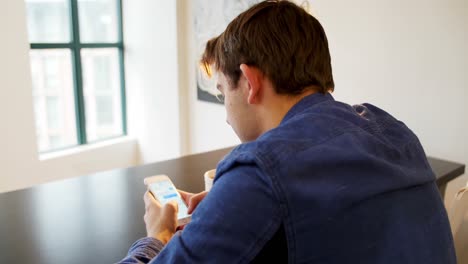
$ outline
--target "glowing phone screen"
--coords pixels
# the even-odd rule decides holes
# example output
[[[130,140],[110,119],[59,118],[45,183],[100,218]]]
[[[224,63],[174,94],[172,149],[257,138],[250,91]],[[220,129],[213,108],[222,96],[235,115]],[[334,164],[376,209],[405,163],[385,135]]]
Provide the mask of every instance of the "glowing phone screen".
[[[188,208],[187,207],[174,186],[170,181],[164,181],[160,181],[154,182],[149,185],[149,188],[153,194],[158,200],[163,205],[169,201],[174,200],[178,203],[178,219],[182,219],[188,216],[187,212]]]

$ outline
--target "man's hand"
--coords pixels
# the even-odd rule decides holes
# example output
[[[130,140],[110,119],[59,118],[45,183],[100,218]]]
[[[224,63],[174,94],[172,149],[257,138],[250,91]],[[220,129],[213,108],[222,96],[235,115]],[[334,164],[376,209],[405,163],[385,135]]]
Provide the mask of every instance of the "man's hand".
[[[177,218],[178,206],[176,201],[170,201],[163,206],[162,206],[160,202],[155,199],[151,193],[147,191],[144,196],[145,207],[146,211],[144,217],[148,237],[153,237],[159,240],[164,244],[167,244],[172,237],[176,231],[177,225]]]
[[[188,214],[192,214],[192,213],[198,205],[204,198],[208,193],[207,191],[204,191],[196,194],[178,190],[182,198],[188,206]]]

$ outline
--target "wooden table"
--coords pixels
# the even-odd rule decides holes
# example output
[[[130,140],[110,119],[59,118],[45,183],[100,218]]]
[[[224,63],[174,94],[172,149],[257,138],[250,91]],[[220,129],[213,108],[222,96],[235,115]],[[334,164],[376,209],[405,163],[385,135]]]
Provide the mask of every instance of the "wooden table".
[[[215,168],[220,159],[233,148],[227,148],[210,152],[203,153],[126,169],[122,169],[45,184],[22,190],[0,194],[0,263],[30,263],[41,264],[68,263],[113,263],[124,257],[131,244],[139,238],[145,236],[143,195],[146,190],[142,180],[148,176],[159,174],[167,174],[178,188],[193,192],[198,192],[204,189],[203,175],[205,171]],[[430,163],[437,175],[437,184],[444,190],[446,183],[464,172],[464,165],[446,161],[430,158]]]

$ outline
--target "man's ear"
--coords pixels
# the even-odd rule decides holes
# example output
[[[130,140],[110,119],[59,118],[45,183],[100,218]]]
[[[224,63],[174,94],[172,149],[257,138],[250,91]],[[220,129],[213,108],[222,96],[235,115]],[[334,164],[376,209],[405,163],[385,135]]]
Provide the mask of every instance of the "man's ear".
[[[241,64],[240,69],[248,84],[248,103],[251,104],[255,104],[259,102],[260,100],[260,96],[263,83],[263,75],[261,71],[257,68],[253,66],[250,66],[245,64]]]

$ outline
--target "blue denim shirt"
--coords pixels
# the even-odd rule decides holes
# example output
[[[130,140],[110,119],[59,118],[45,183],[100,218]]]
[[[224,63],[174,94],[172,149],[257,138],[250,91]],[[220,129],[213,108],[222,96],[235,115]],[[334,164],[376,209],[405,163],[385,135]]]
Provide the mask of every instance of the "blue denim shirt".
[[[255,141],[239,145],[219,163],[212,190],[199,205],[192,216],[192,221],[182,232],[175,235],[165,247],[155,239],[145,238],[135,243],[122,263],[145,263],[157,255],[150,263],[246,263],[252,261],[282,225],[286,234],[289,263],[456,263],[451,233],[446,212],[436,185],[434,176],[418,138],[402,123],[384,111],[370,104],[351,106],[334,100],[332,96],[317,93],[304,98],[289,111],[279,126],[267,132]]]

